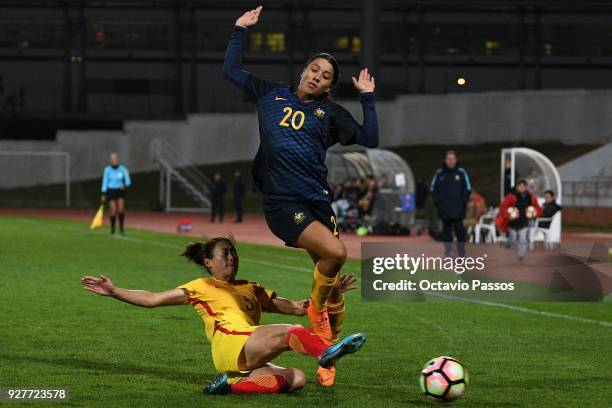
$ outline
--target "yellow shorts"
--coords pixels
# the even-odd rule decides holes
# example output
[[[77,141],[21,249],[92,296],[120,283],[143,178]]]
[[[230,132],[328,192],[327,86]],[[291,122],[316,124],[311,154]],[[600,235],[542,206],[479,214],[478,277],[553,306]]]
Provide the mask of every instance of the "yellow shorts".
[[[212,357],[214,365],[217,371],[221,373],[227,373],[231,383],[238,381],[242,377],[248,375],[251,371],[243,371],[239,369],[238,362],[241,353],[247,341],[252,333],[259,326],[248,326],[238,327],[224,326],[222,327],[217,327],[213,336],[211,344]]]

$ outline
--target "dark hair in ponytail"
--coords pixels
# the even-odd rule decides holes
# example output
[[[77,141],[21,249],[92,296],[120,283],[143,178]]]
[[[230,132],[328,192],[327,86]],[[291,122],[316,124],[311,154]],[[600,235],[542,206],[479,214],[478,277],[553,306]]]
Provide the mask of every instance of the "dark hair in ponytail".
[[[234,240],[233,237],[216,237],[211,239],[206,238],[201,242],[193,242],[188,244],[181,255],[188,259],[188,261],[192,262],[205,268],[210,274],[211,272],[205,264],[203,259],[212,259],[214,250],[218,243],[228,243],[236,259],[236,269],[238,265],[238,258],[234,244]]]

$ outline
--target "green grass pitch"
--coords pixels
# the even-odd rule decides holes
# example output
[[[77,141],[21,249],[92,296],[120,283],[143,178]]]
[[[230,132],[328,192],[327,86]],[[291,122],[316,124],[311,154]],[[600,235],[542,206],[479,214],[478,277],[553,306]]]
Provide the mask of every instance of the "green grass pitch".
[[[362,351],[339,362],[336,386],[327,390],[316,385],[316,365],[311,359],[287,353],[276,361],[279,365],[301,367],[310,379],[305,389],[290,395],[248,396],[206,396],[201,393],[202,385],[215,374],[200,319],[190,306],[141,309],[84,291],[79,284],[80,276],[106,274],[120,287],[160,290],[171,288],[199,276],[202,272],[177,255],[189,237],[129,230],[127,238],[111,237],[106,230],[90,231],[85,223],[58,220],[0,217],[0,387],[70,387],[70,406],[99,407],[127,406],[202,407],[340,406],[387,407],[431,406],[436,404],[419,393],[418,371],[430,358],[447,354],[462,360],[470,370],[470,383],[465,397],[453,404],[458,407],[599,407],[610,406],[612,399],[612,327],[599,322],[612,320],[611,303],[520,303],[521,310],[471,303],[362,302],[357,291],[348,294],[345,333],[363,331],[368,339]],[[300,251],[239,243],[240,276],[260,282],[285,297],[300,299],[308,295],[312,266],[306,254]],[[265,315],[262,323],[306,321],[291,317]],[[345,270],[358,273],[359,261],[349,260]],[[524,310],[548,312],[544,314],[530,313]]]

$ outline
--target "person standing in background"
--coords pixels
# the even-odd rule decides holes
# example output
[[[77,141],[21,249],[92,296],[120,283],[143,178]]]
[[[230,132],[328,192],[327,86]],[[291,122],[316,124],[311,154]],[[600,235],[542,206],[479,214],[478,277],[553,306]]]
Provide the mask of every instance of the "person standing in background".
[[[514,187],[515,181],[519,179],[519,174],[515,168],[514,180],[512,177],[512,158],[506,158],[504,162],[504,198],[508,194],[512,192]]]
[[[437,170],[433,177],[430,188],[434,204],[438,211],[438,216],[442,220],[443,224],[442,240],[444,241],[446,257],[452,257],[453,228],[458,242],[458,257],[465,257],[465,244],[466,238],[465,233],[464,222],[466,207],[472,190],[470,178],[466,170],[457,164],[457,156],[454,150],[448,150],[445,155],[445,159],[441,168]]]
[[[502,231],[508,233],[511,240],[516,243],[517,251],[517,258],[521,263],[524,259],[528,248],[528,235],[530,219],[527,208],[532,206],[535,211],[535,217],[541,217],[543,213],[536,196],[531,194],[527,190],[527,182],[522,179],[517,182],[513,191],[506,195],[500,206],[495,222],[498,228]],[[511,216],[509,210],[511,208],[516,210],[514,218]]]
[[[101,191],[102,193],[101,202],[104,203],[108,201],[110,212],[111,230],[111,234],[115,234],[116,217],[118,213],[120,234],[125,235],[124,231],[125,211],[125,198],[126,188],[131,186],[131,179],[127,168],[119,164],[119,159],[117,153],[110,154],[110,165],[105,168],[103,174],[103,179]]]
[[[214,222],[217,214],[218,214],[220,222],[223,222],[224,214],[224,197],[226,193],[226,186],[219,173],[215,173],[213,178],[213,182],[211,190],[211,202],[212,206],[211,217],[211,222]]]
[[[236,214],[236,218],[235,222],[239,223],[243,222],[243,206],[242,202],[245,194],[245,187],[239,170],[234,171],[233,195],[234,203],[234,209]]]

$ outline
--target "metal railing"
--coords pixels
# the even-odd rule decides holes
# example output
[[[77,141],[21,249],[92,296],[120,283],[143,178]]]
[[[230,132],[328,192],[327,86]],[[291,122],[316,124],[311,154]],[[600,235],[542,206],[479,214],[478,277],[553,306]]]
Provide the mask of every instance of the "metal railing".
[[[160,202],[164,204],[165,211],[210,211],[211,203],[209,198],[211,193],[210,189],[211,181],[191,162],[187,159],[183,153],[169,143],[161,139],[156,139],[151,142],[150,149],[152,157],[160,166],[160,192],[159,198]],[[179,186],[201,206],[196,208],[172,207],[172,180],[176,181]]]
[[[584,181],[569,181],[563,182],[563,194],[562,205],[570,207],[612,207],[612,180],[608,179],[599,179]]]

